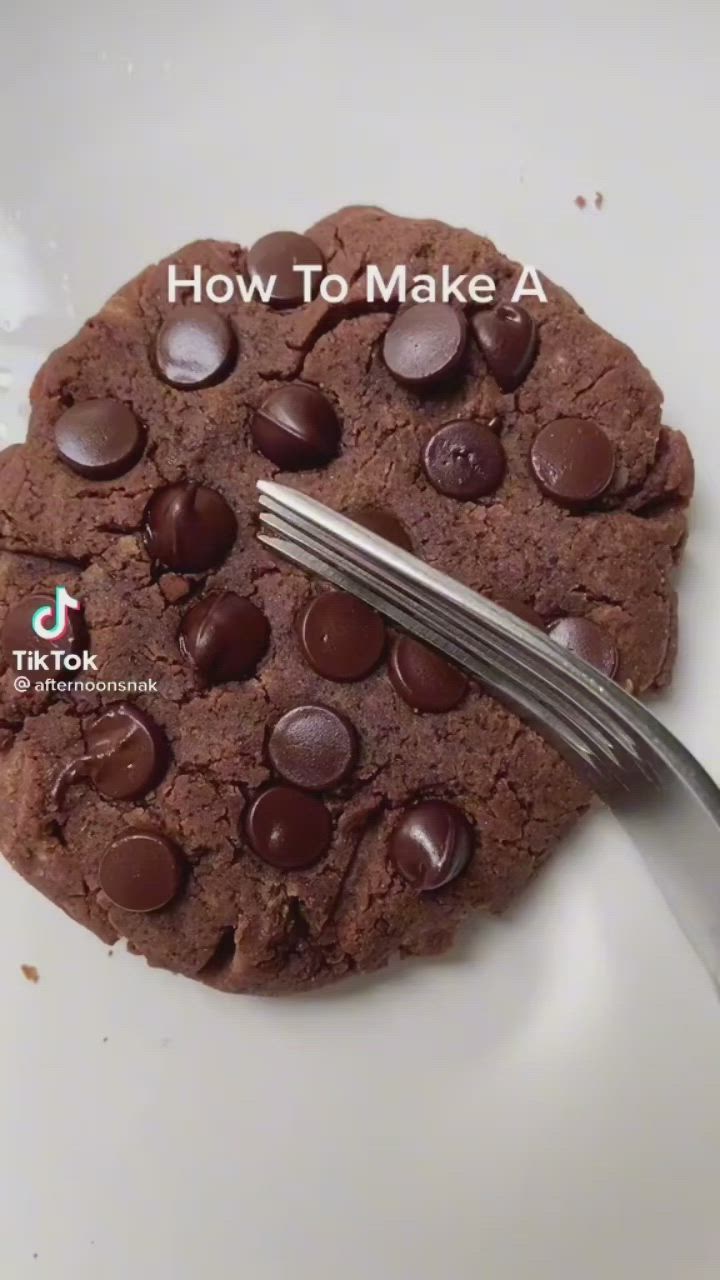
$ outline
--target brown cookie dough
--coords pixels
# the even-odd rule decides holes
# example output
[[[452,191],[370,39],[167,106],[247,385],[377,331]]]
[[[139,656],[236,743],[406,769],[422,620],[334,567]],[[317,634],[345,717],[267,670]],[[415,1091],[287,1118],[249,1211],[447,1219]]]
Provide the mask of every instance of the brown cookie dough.
[[[351,207],[320,222],[303,237],[274,234],[248,251],[234,244],[200,240],[136,277],[47,362],[34,381],[28,442],[0,456],[0,849],[30,882],[110,943],[121,937],[150,961],[237,993],[293,991],[382,966],[395,957],[443,952],[470,909],[503,910],[589,804],[590,795],[550,746],[484,692],[414,642],[402,641],[370,611],[272,558],[257,541],[256,481],[276,476],[380,531],[474,588],[536,620],[641,694],[668,682],[676,641],[673,569],[685,535],[693,465],[684,436],[661,425],[661,392],[632,352],[590,321],[568,294],[546,281],[548,300],[509,301],[519,269],[482,237],[435,222],[397,218],[374,208]],[[15,689],[19,649],[35,647],[30,621],[60,585],[83,606],[69,618],[65,647],[93,655],[101,683],[156,680],[157,691]],[[490,275],[499,283],[496,308],[369,302],[363,281],[367,263],[439,276],[441,268]],[[269,302],[169,305],[166,268],[172,260],[181,274],[278,276]],[[353,283],[345,303],[300,302],[290,269],[301,251]],[[63,635],[42,645],[63,651]]]

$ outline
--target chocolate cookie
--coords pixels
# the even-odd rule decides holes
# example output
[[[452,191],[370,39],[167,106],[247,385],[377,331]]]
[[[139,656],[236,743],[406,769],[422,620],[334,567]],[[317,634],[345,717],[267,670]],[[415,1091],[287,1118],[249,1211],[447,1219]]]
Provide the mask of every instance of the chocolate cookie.
[[[29,881],[110,943],[121,937],[150,961],[230,991],[276,992],[301,989],[383,966],[394,957],[443,952],[470,909],[500,911],[526,883],[592,798],[547,742],[434,652],[400,635],[363,604],[275,560],[257,541],[256,481],[275,476],[353,517],[518,613],[639,694],[667,683],[675,651],[674,566],[685,536],[693,464],[683,436],[661,425],[661,393],[633,353],[594,324],[565,292],[544,280],[548,300],[512,298],[520,270],[486,239],[433,222],[400,219],[373,208],[350,207],[303,234],[271,232],[250,249],[206,240],[192,244],[135,278],[46,363],[34,382],[28,442],[0,457],[0,849]],[[443,266],[497,281],[495,305],[379,301],[366,293],[369,262],[388,279],[397,265],[440,279]],[[181,278],[225,275],[261,283],[268,301],[168,302],[168,263]],[[294,265],[321,267],[351,282],[344,302],[325,302],[316,273],[305,302]],[[26,672],[27,652],[40,654],[41,670]]]

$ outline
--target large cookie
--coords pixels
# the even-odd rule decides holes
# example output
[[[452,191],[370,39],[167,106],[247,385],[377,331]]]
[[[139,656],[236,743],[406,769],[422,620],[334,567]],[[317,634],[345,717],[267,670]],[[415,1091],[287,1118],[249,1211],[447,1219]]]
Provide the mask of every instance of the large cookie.
[[[168,304],[166,262],[150,267],[119,292],[36,376],[27,443],[0,456],[2,670],[0,712],[0,849],[30,882],[110,943],[121,936],[148,960],[230,991],[274,992],[301,988],[382,966],[393,957],[442,952],[471,908],[500,911],[526,882],[589,803],[589,794],[551,747],[482,690],[359,605],[271,558],[256,541],[256,480],[273,475],[364,521],[470,585],[528,615],[639,694],[667,683],[676,647],[674,563],[684,539],[693,465],[683,436],[661,425],[661,392],[631,351],[592,323],[566,293],[545,281],[548,299],[507,306],[519,270],[484,238],[434,222],[400,219],[373,208],[348,208],[310,229],[311,244],[280,236],[252,248],[202,240],[172,256],[180,273],[277,275],[270,303]],[[366,299],[367,263],[389,276],[397,263],[438,277],[442,265],[498,281],[498,307],[414,306]],[[98,682],[157,681],[157,692],[15,690],[19,651],[39,651],[50,668],[29,678],[92,679],[93,671],[52,673],[55,651],[94,655]],[[353,283],[346,302],[298,301],[292,257],[321,263]],[[61,636],[52,637],[53,594],[60,585],[76,602]]]

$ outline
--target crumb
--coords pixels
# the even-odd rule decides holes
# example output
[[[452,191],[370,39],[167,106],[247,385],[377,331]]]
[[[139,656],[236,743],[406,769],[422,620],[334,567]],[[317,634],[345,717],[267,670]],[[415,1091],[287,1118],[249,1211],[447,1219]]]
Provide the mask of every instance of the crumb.
[[[109,949],[107,954],[111,959],[114,953],[112,949]]]
[[[164,575],[160,580],[160,589],[164,597],[170,604],[174,604],[186,598],[190,592],[191,588],[190,582],[185,578],[179,575],[169,573]]]
[[[38,1253],[36,1252],[34,1252],[32,1256],[33,1256],[33,1259],[37,1259],[38,1257]]]
[[[576,195],[574,203],[579,209],[583,209],[587,206],[587,202],[586,198],[582,195]]]
[[[37,969],[34,965],[25,964],[21,964],[20,968],[25,978],[30,982],[36,984],[39,980],[39,973]]]
[[[604,194],[600,191],[596,191],[594,201],[595,208],[598,210],[602,209],[605,199]]]
[[[105,1035],[102,1039],[102,1043],[107,1043],[109,1038],[106,1036]]]

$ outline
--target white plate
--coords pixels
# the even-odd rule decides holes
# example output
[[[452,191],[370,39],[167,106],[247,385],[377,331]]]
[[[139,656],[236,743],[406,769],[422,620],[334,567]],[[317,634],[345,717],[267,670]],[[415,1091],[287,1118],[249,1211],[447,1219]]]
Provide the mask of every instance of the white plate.
[[[507,920],[474,927],[449,961],[398,969],[374,984],[342,987],[316,998],[268,1002],[220,996],[104,948],[3,868],[0,874],[0,992],[2,997],[0,1267],[3,1280],[192,1279],[229,1273],[253,1280],[437,1280],[710,1280],[720,1266],[720,1011],[702,974],[612,818],[597,816],[586,825]],[[8,11],[2,46],[2,433],[21,438],[30,373],[114,288],[156,256],[202,234],[249,241],[270,228],[302,227],[339,204],[366,201],[471,225],[571,288],[594,317],[632,345],[666,389],[666,421],[687,428],[698,462],[698,498],[682,584],[682,648],[676,683],[661,712],[711,769],[718,761],[717,656],[720,640],[718,357],[716,183],[718,17],[711,5],[605,3],[586,21],[568,6],[453,4],[238,3],[166,4],[36,0]],[[37,987],[22,979],[21,962],[39,967]]]

